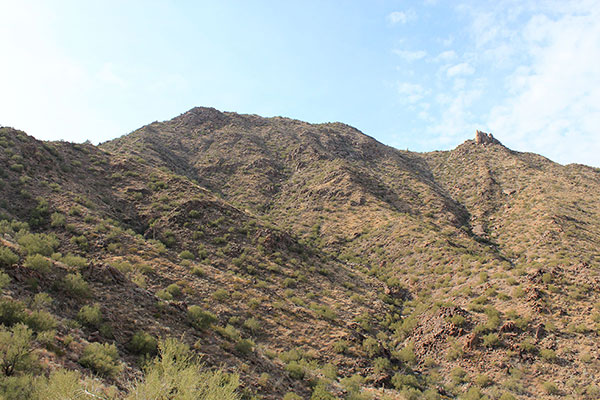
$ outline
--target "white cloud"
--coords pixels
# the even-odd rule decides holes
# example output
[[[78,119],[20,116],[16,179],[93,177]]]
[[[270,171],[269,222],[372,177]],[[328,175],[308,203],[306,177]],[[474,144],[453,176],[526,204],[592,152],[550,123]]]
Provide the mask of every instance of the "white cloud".
[[[414,10],[409,10],[405,11],[395,11],[389,14],[388,13],[387,19],[390,23],[395,24],[399,23],[404,24],[405,24],[410,21],[415,20],[417,16]]]
[[[559,162],[580,162],[600,166],[600,142],[597,131],[600,124],[600,69],[596,63],[600,58],[600,13],[598,7],[591,7],[587,13],[568,14],[555,19],[542,15],[533,16],[520,34],[530,60],[529,64],[518,67],[506,80],[507,91],[512,95],[490,110],[487,124],[495,131],[497,136],[519,148],[541,153]]]
[[[448,50],[441,53],[436,57],[435,57],[434,61],[442,62],[446,62],[455,59],[457,56],[456,52],[452,50]]]
[[[416,51],[397,50],[393,50],[393,53],[399,56],[405,60],[409,62],[415,61],[423,58],[427,56],[427,52],[422,50]]]
[[[446,74],[448,77],[452,77],[464,75],[472,75],[475,71],[475,69],[468,63],[464,62],[452,66],[447,69]]]
[[[398,82],[397,87],[398,93],[402,95],[402,99],[407,103],[413,104],[416,103],[424,97],[429,91],[419,84],[407,82]]]

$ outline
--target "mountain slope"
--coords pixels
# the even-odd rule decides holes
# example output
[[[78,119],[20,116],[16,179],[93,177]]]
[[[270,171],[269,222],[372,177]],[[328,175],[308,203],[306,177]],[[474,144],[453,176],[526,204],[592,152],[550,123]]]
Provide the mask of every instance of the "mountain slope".
[[[578,165],[561,166],[539,156],[511,151],[497,142],[468,141],[451,151],[419,154],[393,149],[342,123],[313,124],[282,118],[265,118],[198,107],[169,121],[156,122],[101,146],[39,142],[16,130],[2,128],[0,162],[2,166],[0,208],[4,218],[2,245],[18,257],[2,266],[11,279],[3,294],[8,305],[23,300],[25,314],[34,313],[34,295],[47,292],[54,300],[48,311],[56,318],[57,339],[48,346],[38,339],[35,350],[54,365],[94,373],[81,359],[87,342],[116,343],[123,374],[103,378],[103,385],[115,384],[123,396],[132,377],[140,377],[139,357],[131,346],[136,332],[145,331],[156,337],[181,336],[208,365],[241,375],[244,397],[280,398],[290,390],[305,398],[325,396],[324,390],[340,398],[537,398],[571,394],[594,399],[600,375],[597,345],[600,320],[598,237],[600,233],[598,170]],[[26,230],[57,236],[52,250],[43,256],[52,267],[41,275],[27,253]],[[86,296],[76,296],[65,289],[65,276],[78,272],[90,287]],[[98,303],[104,322],[90,325],[78,310]],[[197,305],[215,315],[201,313],[209,323],[198,325],[188,311]]]

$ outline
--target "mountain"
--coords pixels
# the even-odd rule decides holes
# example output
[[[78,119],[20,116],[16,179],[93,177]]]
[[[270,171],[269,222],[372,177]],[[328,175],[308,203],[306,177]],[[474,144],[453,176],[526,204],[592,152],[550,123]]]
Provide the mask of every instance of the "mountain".
[[[597,343],[600,330],[600,285],[598,244],[600,231],[600,170],[580,165],[559,165],[538,155],[511,151],[490,135],[481,132],[452,151],[425,153],[404,152],[384,145],[352,127],[340,123],[312,124],[280,117],[270,118],[195,108],[169,121],[155,122],[125,136],[99,145],[40,141],[12,128],[0,129],[0,214],[0,257],[4,286],[0,314],[6,337],[15,338],[22,322],[32,331],[29,347],[37,358],[37,369],[25,368],[2,379],[3,393],[42,393],[54,384],[53,378],[33,378],[60,369],[79,371],[78,381],[95,382],[103,396],[132,397],[140,389],[131,382],[151,382],[149,369],[140,368],[156,354],[156,340],[173,336],[189,346],[188,353],[200,356],[206,371],[227,374],[218,383],[241,378],[237,394],[243,398],[333,398],[488,398],[493,399],[574,397],[595,399],[600,391],[600,363]],[[111,368],[89,359],[111,359]],[[98,355],[97,342],[113,353]]]

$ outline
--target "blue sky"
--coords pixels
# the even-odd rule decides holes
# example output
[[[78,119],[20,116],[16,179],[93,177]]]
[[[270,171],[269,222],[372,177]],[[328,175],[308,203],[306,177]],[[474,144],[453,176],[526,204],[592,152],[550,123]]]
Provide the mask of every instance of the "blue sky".
[[[474,136],[475,129],[490,131],[509,148],[539,153],[561,163],[577,162],[600,167],[600,23],[600,1],[383,1],[22,1],[0,0],[0,125],[17,127],[41,139],[100,142],[119,136],[153,121],[169,119],[195,106],[211,106],[221,110],[296,118],[312,122],[343,121],[387,144],[403,149],[426,151],[451,148]]]

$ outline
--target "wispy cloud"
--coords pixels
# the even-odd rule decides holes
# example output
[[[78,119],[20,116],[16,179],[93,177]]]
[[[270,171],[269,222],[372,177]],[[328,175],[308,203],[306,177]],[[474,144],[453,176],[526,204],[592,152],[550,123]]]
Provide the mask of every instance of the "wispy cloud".
[[[464,62],[452,66],[450,67],[446,70],[446,74],[448,77],[452,77],[464,75],[472,75],[475,71],[475,69],[468,63]]]
[[[527,66],[522,66],[509,75],[506,81],[506,89],[512,95],[490,110],[488,121],[489,126],[503,135],[517,146],[543,153],[558,161],[565,162],[578,161],[600,166],[600,143],[597,132],[600,121],[600,70],[594,60],[600,60],[600,25],[596,24],[600,17],[600,10],[596,7],[592,7],[586,12],[569,13],[553,20],[545,15],[534,15],[519,34],[525,44],[530,61]]]
[[[401,95],[404,102],[412,104],[416,103],[424,97],[429,91],[419,84],[407,82],[398,82],[397,87],[398,93]]]
[[[405,24],[410,21],[415,20],[417,17],[416,12],[413,10],[409,10],[405,11],[395,11],[388,14],[387,19],[390,23],[395,24],[399,23],[401,24]]]
[[[427,56],[427,52],[423,50],[414,51],[400,50],[393,50],[393,53],[399,56],[403,59],[409,62],[418,60],[422,59]]]

